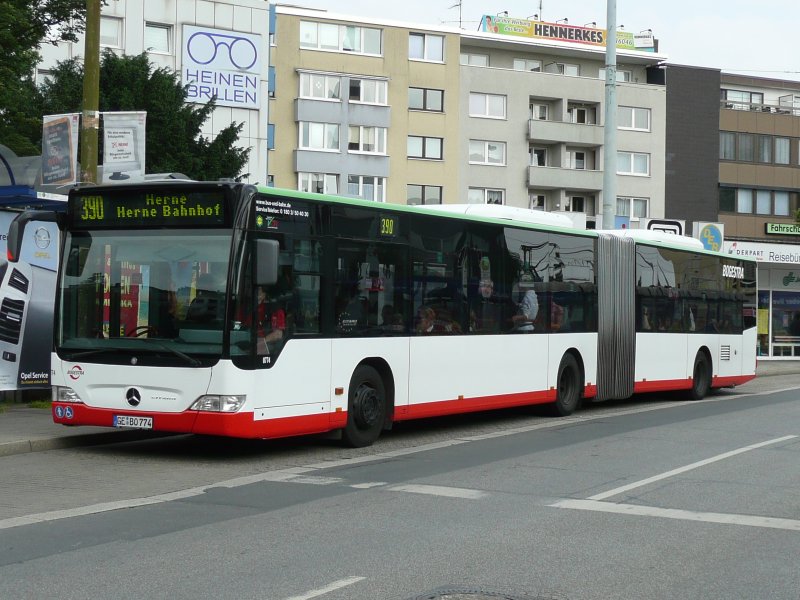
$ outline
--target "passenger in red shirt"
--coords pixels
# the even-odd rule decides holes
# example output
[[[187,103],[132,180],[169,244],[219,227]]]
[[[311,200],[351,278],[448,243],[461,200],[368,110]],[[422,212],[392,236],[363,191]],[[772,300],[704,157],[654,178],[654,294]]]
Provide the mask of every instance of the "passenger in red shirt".
[[[263,286],[257,287],[257,305],[256,309],[257,321],[258,345],[258,354],[269,354],[270,344],[278,343],[283,339],[286,326],[286,314],[284,310],[276,305],[270,306],[267,300],[267,293]]]

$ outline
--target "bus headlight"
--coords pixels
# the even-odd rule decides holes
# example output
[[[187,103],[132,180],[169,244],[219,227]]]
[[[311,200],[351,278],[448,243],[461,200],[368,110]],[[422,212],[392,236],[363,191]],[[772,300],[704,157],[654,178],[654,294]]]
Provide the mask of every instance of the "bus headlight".
[[[190,410],[233,413],[238,411],[243,405],[246,399],[246,395],[204,395],[197,399],[190,408]]]
[[[52,402],[59,402],[82,403],[82,400],[78,394],[72,388],[63,386],[52,386]]]

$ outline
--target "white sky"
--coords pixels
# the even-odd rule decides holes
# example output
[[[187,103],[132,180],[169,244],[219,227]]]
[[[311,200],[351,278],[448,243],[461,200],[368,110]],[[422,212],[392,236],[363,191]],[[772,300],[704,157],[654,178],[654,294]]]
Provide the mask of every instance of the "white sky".
[[[659,53],[668,55],[670,63],[718,68],[727,72],[800,81],[800,50],[797,43],[800,32],[800,0],[617,0],[617,25],[624,25],[624,30],[635,33],[650,28],[659,42]],[[607,10],[605,0],[462,0],[462,28],[476,30],[482,14],[494,14],[507,10],[510,17],[525,18],[541,11],[543,20],[551,22],[567,17],[570,25],[582,26],[594,20],[599,28],[605,28]],[[458,0],[283,0],[288,4],[324,9],[333,12],[365,17],[377,17],[412,23],[444,24],[458,28],[459,8],[451,8]]]

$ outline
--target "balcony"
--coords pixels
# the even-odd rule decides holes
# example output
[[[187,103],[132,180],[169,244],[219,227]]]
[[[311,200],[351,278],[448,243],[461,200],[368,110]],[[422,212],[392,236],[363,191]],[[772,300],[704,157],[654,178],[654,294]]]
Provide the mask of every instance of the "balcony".
[[[603,172],[599,170],[585,170],[551,167],[529,166],[528,171],[528,186],[537,189],[566,189],[580,191],[601,191],[603,184]]]
[[[757,103],[728,100],[720,100],[720,107],[725,109],[760,112],[765,113],[782,114],[800,116],[800,103],[795,102],[782,104],[770,103]]]
[[[580,124],[568,122],[540,120],[531,119],[528,123],[528,140],[533,141],[551,143],[565,143],[580,146],[599,146],[603,144],[603,127],[599,125],[587,124]]]

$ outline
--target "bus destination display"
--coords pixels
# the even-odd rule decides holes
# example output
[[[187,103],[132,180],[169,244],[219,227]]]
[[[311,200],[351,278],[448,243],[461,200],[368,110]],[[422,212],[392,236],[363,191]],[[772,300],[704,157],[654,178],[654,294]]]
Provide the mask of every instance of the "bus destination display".
[[[78,226],[126,227],[173,226],[208,226],[223,225],[225,221],[225,200],[222,191],[176,191],[167,189],[163,192],[108,192],[90,191],[84,195],[75,196],[70,207],[73,225]]]

